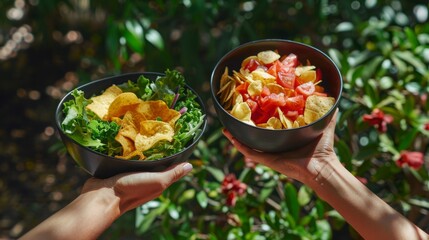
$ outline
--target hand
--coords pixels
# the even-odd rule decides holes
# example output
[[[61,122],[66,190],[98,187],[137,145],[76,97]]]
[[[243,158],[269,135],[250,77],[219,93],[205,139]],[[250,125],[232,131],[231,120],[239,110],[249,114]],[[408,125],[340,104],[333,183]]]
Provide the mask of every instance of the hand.
[[[92,178],[87,181],[83,187],[82,194],[103,188],[111,189],[114,195],[120,199],[119,205],[121,214],[151,200],[160,196],[164,190],[168,188],[172,184],[184,176],[192,170],[192,165],[188,163],[184,163],[180,164],[177,164],[162,172],[141,172],[120,174],[107,179],[100,179]]]
[[[229,131],[225,130],[223,132],[224,134],[238,150],[243,154],[247,161],[253,161],[262,164],[275,170],[283,174],[307,184],[308,184],[320,174],[325,165],[333,161],[338,161],[333,147],[335,132],[336,118],[338,110],[337,109],[331,121],[321,136],[309,144],[293,151],[278,153],[266,153],[257,151],[250,148],[241,143],[234,138]]]

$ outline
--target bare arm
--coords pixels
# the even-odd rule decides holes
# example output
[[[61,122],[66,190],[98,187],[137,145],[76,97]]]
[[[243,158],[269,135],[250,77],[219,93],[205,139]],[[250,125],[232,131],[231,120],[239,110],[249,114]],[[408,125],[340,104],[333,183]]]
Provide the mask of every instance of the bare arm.
[[[366,239],[371,240],[388,239],[392,240],[397,239],[429,239],[427,234],[399,213],[392,208],[381,199],[373,193],[347,170],[343,166],[338,159],[333,148],[335,124],[336,117],[334,116],[330,124],[321,137],[311,144],[295,151],[277,154],[272,154],[257,152],[245,146],[232,137],[232,135],[225,129],[224,134],[247,159],[256,162],[263,164],[279,172],[304,183],[310,187],[323,199],[339,212],[346,220],[349,223]]]
[[[185,175],[192,169],[192,165],[188,163],[183,163],[175,166],[163,172],[157,173],[146,172],[121,174],[108,179],[90,179],[86,182],[80,195],[68,205],[47,219],[23,236],[21,239],[92,239],[96,239],[119,217],[124,213],[134,208],[159,196],[170,185]]]

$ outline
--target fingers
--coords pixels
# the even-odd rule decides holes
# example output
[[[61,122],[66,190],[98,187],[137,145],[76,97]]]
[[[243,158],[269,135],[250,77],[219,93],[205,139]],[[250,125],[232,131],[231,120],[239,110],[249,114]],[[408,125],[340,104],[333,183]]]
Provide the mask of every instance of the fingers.
[[[163,182],[165,186],[163,188],[165,189],[173,183],[177,181],[189,173],[193,168],[192,164],[185,162],[186,163],[182,163],[175,165],[161,173],[162,174],[161,179]]]

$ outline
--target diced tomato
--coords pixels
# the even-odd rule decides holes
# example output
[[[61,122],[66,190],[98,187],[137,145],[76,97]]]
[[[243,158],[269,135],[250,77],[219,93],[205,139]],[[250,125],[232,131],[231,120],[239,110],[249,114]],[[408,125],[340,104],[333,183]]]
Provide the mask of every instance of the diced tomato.
[[[291,72],[287,73],[280,71],[282,72],[278,72],[278,75],[276,80],[278,84],[284,87],[285,88],[290,89],[294,89],[295,83],[295,78],[296,78],[295,74]]]
[[[298,111],[287,111],[285,114],[285,116],[292,120],[293,121],[295,121],[299,114]]]
[[[263,111],[268,112],[274,112],[277,107],[281,107],[285,105],[286,103],[286,101],[283,93],[277,94],[273,93],[268,96],[261,98],[260,103],[260,107]]]
[[[258,68],[259,65],[260,67],[261,63],[260,64],[257,60],[253,59],[250,59],[248,63],[245,65],[244,69],[246,69],[250,71],[251,72],[252,72]]]
[[[245,82],[242,84],[238,85],[235,89],[238,93],[242,94],[242,95],[247,93],[248,85],[249,87],[249,82]]]
[[[246,100],[251,98],[249,94],[247,93],[243,93],[245,94],[241,94],[243,98],[243,101],[248,101]]]
[[[268,120],[273,114],[273,112],[265,112],[259,108],[254,112],[256,113],[252,113],[251,117],[252,121],[256,124],[266,123]]]
[[[267,73],[268,73],[273,76],[277,77],[278,72],[283,70],[283,66],[279,60],[277,60],[273,63],[272,63],[270,67],[268,68]]]
[[[292,53],[290,54],[284,58],[281,62],[285,67],[291,67],[295,68],[299,64],[297,56],[294,54]]]
[[[304,97],[302,95],[298,95],[294,97],[290,97],[286,99],[286,103],[284,108],[283,109],[287,111],[298,111],[298,113],[301,111],[303,111],[305,103]]]
[[[265,97],[270,95],[271,94],[269,88],[265,86],[264,86],[261,93],[260,94],[261,97]]]
[[[248,105],[251,110],[252,114],[256,112],[257,111],[259,107],[258,108],[258,103],[255,101],[249,98],[250,99],[248,99],[245,101]]]
[[[324,87],[320,86],[321,85],[316,85],[315,88],[315,92],[324,93],[325,91]]]
[[[307,82],[305,83],[300,85],[296,88],[296,92],[299,94],[302,94],[305,98],[311,95],[315,92],[315,87],[313,83],[314,82]]]

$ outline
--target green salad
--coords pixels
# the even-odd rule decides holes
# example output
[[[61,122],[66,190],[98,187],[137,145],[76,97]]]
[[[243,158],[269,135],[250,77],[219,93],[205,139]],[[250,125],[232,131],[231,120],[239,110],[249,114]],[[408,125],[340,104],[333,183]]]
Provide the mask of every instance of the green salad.
[[[159,76],[154,82],[142,75],[135,81],[129,81],[119,85],[115,85],[97,95],[87,99],[83,91],[75,89],[71,94],[74,98],[63,104],[64,119],[61,124],[62,131],[81,145],[110,156],[128,159],[155,160],[180,152],[193,140],[200,135],[205,118],[201,105],[196,101],[197,97],[185,84],[185,78],[176,70],[166,70],[164,76]]]

